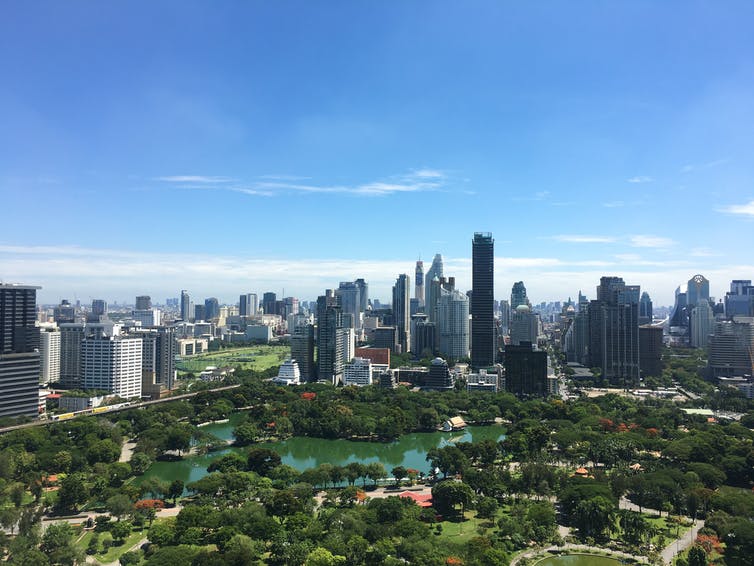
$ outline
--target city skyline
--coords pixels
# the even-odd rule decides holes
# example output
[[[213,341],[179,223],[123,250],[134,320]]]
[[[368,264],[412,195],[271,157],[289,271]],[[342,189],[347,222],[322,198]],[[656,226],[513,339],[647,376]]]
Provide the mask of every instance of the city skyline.
[[[0,281],[42,286],[38,301],[50,304],[69,298],[127,301],[146,293],[162,301],[186,289],[195,297],[235,301],[240,293],[273,291],[312,300],[341,281],[367,278],[371,296],[387,301],[395,277],[440,252],[459,289],[471,289],[470,235],[479,230],[496,234],[495,299],[507,299],[513,282],[523,280],[534,302],[564,300],[581,290],[591,298],[601,275],[614,275],[641,285],[658,305],[672,305],[674,288],[699,272],[711,281],[710,295],[721,298],[732,279],[753,278],[754,260],[740,245],[754,227],[754,111],[754,36],[749,32],[754,19],[747,2],[707,3],[546,4],[420,2],[371,5],[344,3],[327,10],[305,2],[230,3],[222,8],[194,2],[89,6],[45,2],[36,5],[10,4],[0,25],[0,57],[6,86],[0,96],[0,195],[5,213],[0,231]]]

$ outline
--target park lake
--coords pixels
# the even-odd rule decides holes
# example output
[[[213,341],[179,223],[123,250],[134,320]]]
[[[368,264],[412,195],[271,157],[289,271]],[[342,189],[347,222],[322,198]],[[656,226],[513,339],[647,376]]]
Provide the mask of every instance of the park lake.
[[[392,442],[384,443],[302,437],[294,437],[278,442],[270,442],[257,445],[272,449],[280,454],[282,462],[300,471],[326,463],[340,466],[353,462],[367,463],[381,462],[388,471],[397,466],[416,469],[427,474],[431,468],[425,457],[430,449],[458,442],[478,442],[486,439],[503,440],[505,430],[500,426],[469,426],[464,431],[415,433],[407,434]],[[189,455],[180,460],[154,462],[140,480],[156,477],[164,481],[182,480],[185,484],[196,481],[207,474],[207,468],[211,461],[231,451],[243,451],[239,448],[230,448],[204,455]],[[233,440],[232,432],[241,415],[237,414],[232,416],[229,422],[212,424],[202,427],[204,431],[213,434],[223,440]]]

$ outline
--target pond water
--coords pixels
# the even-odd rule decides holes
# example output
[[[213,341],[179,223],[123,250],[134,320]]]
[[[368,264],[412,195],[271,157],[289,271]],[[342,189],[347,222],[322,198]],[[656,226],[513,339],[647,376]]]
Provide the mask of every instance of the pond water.
[[[542,561],[536,562],[535,566],[619,566],[621,562],[615,559],[602,556],[585,554],[568,554],[570,555],[555,556],[546,558]]]
[[[500,440],[504,438],[504,428],[495,425],[486,427],[471,426],[460,432],[436,432],[407,434],[390,443],[352,441],[340,439],[335,440],[303,437],[295,437],[279,442],[272,442],[255,445],[272,449],[280,454],[282,462],[300,471],[325,463],[344,465],[353,462],[369,463],[381,462],[388,471],[399,465],[428,473],[430,467],[425,456],[430,449],[457,442],[478,442],[485,439]],[[243,451],[237,447],[209,454],[189,456],[179,461],[160,461],[153,464],[141,478],[158,477],[165,482],[179,479],[187,483],[195,481],[208,474],[206,469],[210,462],[231,451]],[[204,431],[211,433],[224,440],[232,440],[232,430],[241,415],[233,415],[230,422],[213,424],[202,427]]]

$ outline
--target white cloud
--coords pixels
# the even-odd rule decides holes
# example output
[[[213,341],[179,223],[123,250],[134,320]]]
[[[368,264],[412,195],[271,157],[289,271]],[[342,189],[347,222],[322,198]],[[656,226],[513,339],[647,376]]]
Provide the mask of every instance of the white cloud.
[[[155,178],[155,180],[172,183],[205,183],[209,184],[222,183],[227,183],[233,181],[233,179],[229,177],[217,176],[184,175],[183,175],[176,175],[172,176],[164,176]]]
[[[630,243],[632,247],[649,248],[657,248],[659,249],[672,247],[676,244],[672,239],[664,237],[649,235],[635,235],[630,237]]]
[[[754,200],[752,200],[747,203],[736,205],[730,205],[723,207],[717,210],[725,213],[745,216],[749,216],[754,217]]]
[[[731,160],[728,158],[719,159],[704,163],[690,164],[685,165],[680,169],[681,173],[688,173],[693,171],[702,169],[706,169],[714,167],[728,163]]]
[[[623,201],[612,201],[610,202],[606,202],[602,204],[603,207],[610,208],[619,208],[625,206],[625,202]]]
[[[627,180],[628,183],[632,183],[636,184],[641,183],[648,183],[653,181],[654,179],[652,177],[646,176],[635,176],[628,179]]]
[[[172,188],[188,190],[221,190],[256,196],[274,196],[288,192],[333,194],[337,193],[361,196],[383,196],[399,193],[404,193],[439,190],[443,185],[445,177],[443,173],[429,169],[422,169],[405,174],[375,181],[352,185],[328,185],[298,182],[309,178],[290,175],[264,175],[259,177],[260,181],[246,183],[226,184],[234,181],[231,177],[183,176],[167,176],[155,178],[157,180],[170,183]]]
[[[616,241],[615,237],[595,235],[557,235],[552,237],[553,240],[569,243],[611,243]]]

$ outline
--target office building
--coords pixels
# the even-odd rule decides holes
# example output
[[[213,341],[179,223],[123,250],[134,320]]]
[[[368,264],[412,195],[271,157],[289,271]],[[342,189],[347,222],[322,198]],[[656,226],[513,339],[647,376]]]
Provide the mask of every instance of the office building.
[[[362,326],[362,315],[364,311],[361,310],[362,303],[361,298],[362,285],[352,282],[340,282],[339,287],[334,291],[338,298],[344,317],[344,325],[359,330]],[[350,322],[346,324],[345,317],[347,316]]]
[[[533,348],[531,343],[523,342],[518,345],[510,345],[506,346],[504,354],[505,382],[507,391],[518,396],[531,397],[546,397],[548,393],[548,380],[547,353]]]
[[[424,305],[425,300],[424,285],[424,278],[423,261],[419,260],[416,262],[415,273],[415,293],[414,298],[417,299],[420,310]]]
[[[63,299],[59,305],[54,308],[53,320],[58,324],[72,323],[75,322],[76,316],[76,308],[68,302],[70,301]]]
[[[513,312],[516,308],[521,305],[525,305],[530,306],[530,304],[527,296],[527,292],[523,281],[519,281],[514,283],[511,293],[510,307]]]
[[[725,316],[729,318],[736,316],[754,317],[754,287],[751,280],[732,280],[730,287],[730,291],[725,294]]]
[[[87,318],[87,322],[99,322],[107,318],[108,314],[106,301],[101,299],[94,299],[92,302],[91,310]]]
[[[439,287],[439,298],[436,309],[437,331],[439,335],[439,352],[451,360],[460,360],[469,357],[469,300],[467,296],[454,288],[454,282]]]
[[[639,325],[651,324],[653,319],[653,304],[651,299],[648,293],[645,290],[641,295],[639,306]]]
[[[400,353],[407,353],[410,348],[410,277],[404,273],[398,276],[392,292],[392,301],[393,317],[396,329],[397,337],[397,342],[400,349]]]
[[[136,309],[132,311],[132,316],[133,320],[140,322],[142,327],[155,327],[161,325],[161,313],[160,309],[153,309]]]
[[[644,325],[639,327],[640,372],[642,378],[660,376],[662,373],[662,355],[664,347],[663,340],[663,328],[659,326]]]
[[[487,369],[482,368],[477,372],[468,374],[467,379],[467,392],[482,392],[497,393],[499,390],[499,377],[497,371],[492,371],[488,372]]]
[[[38,350],[40,344],[39,329],[35,327],[36,315],[36,291],[41,287],[7,284],[0,284],[0,417],[38,416],[39,406],[40,355]]]
[[[526,342],[536,345],[539,334],[539,328],[540,324],[539,315],[532,312],[530,307],[525,304],[520,304],[513,311],[510,324],[510,340],[511,344],[516,345]]]
[[[194,314],[193,318],[195,322],[205,321],[208,320],[206,314],[206,306],[203,304],[194,304]]]
[[[188,322],[192,320],[193,310],[191,305],[191,301],[190,296],[186,290],[182,290],[180,300],[180,310],[181,318],[184,322]]]
[[[81,371],[80,367],[81,349],[81,342],[84,340],[86,324],[82,323],[66,323],[59,325],[60,333],[60,385],[70,388],[80,388],[81,384]]]
[[[709,343],[709,352],[708,367],[712,376],[719,377],[754,376],[754,317],[735,317],[731,320],[717,321],[714,325],[713,333]]]
[[[421,389],[438,391],[451,390],[455,387],[455,379],[453,375],[449,370],[447,362],[441,358],[437,357],[431,362],[427,376],[426,376],[424,385]]]
[[[276,308],[277,304],[276,293],[272,292],[264,292],[262,300],[262,304],[263,310],[265,314],[278,314]]]
[[[345,337],[342,328],[342,312],[337,298],[332,290],[328,289],[324,295],[317,298],[317,326],[318,380],[335,385],[342,380],[343,368],[345,361]]]
[[[713,331],[713,327],[715,319],[713,310],[708,300],[703,300],[690,308],[689,325],[689,343],[692,348],[706,348],[709,342],[709,338]]]
[[[687,283],[687,304],[691,309],[702,302],[709,303],[710,299],[709,286],[709,282],[703,275],[697,274],[692,277]]]
[[[89,336],[82,341],[82,384],[85,389],[105,391],[125,399],[141,397],[142,389],[142,361],[143,339],[127,336],[107,336],[103,334],[98,336]]]
[[[291,357],[297,361],[302,381],[316,381],[316,371],[314,359],[314,326],[311,324],[308,324],[297,327],[290,337],[291,349]]]
[[[503,336],[508,335],[510,329],[511,315],[511,311],[510,304],[508,300],[501,300],[499,304],[500,322],[500,331]]]
[[[590,302],[589,309],[589,348],[590,366],[601,368],[603,378],[626,386],[637,383],[640,375],[639,362],[639,332],[638,315],[639,287],[626,285],[621,277],[602,277],[597,288],[597,299]]]
[[[346,387],[350,385],[357,386],[366,386],[372,384],[372,366],[371,359],[356,357],[346,364],[344,370],[343,383]]]
[[[137,296],[135,300],[135,305],[134,310],[148,310],[152,308],[151,297],[146,295],[144,296]]]
[[[239,316],[251,316],[256,315],[257,311],[257,298],[256,294],[250,293],[240,295],[239,306]]]
[[[45,328],[40,333],[40,345],[39,349],[40,359],[40,370],[39,383],[42,385],[57,384],[60,380],[61,348],[61,334],[58,328]]]
[[[429,269],[424,276],[425,288],[425,312],[428,316],[429,322],[434,322],[436,314],[435,309],[439,296],[439,292],[436,287],[432,287],[432,281],[438,281],[444,277],[444,268],[442,255],[438,253],[434,257],[433,261]]]
[[[476,369],[492,366],[496,360],[496,351],[494,309],[494,240],[491,233],[475,233],[472,242],[472,292],[470,308],[471,320],[471,366]]]
[[[204,320],[210,321],[215,320],[219,318],[220,310],[218,298],[212,297],[205,299],[204,312],[205,317]]]

